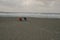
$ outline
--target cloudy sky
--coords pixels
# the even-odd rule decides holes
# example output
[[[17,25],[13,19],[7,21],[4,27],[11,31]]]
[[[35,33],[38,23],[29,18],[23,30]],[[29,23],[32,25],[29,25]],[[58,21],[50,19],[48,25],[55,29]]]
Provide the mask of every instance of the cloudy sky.
[[[15,12],[60,12],[60,8],[59,10],[60,4],[60,0],[0,0],[0,11],[4,11]]]

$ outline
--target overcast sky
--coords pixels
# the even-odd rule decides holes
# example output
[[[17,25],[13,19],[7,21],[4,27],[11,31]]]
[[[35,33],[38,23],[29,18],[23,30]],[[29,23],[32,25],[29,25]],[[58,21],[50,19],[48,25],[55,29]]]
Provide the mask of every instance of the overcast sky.
[[[11,11],[20,12],[28,12],[26,11],[31,12],[60,12],[60,0],[0,0],[0,11],[9,11],[13,12]]]

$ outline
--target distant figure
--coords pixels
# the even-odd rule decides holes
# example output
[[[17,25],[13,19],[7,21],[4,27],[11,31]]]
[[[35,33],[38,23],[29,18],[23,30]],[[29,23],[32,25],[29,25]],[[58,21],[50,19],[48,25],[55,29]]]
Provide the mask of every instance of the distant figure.
[[[19,21],[27,21],[27,18],[25,17],[21,18],[19,18]]]
[[[24,20],[27,21],[27,19],[28,18],[24,17]]]
[[[22,21],[22,18],[19,18],[19,21]]]

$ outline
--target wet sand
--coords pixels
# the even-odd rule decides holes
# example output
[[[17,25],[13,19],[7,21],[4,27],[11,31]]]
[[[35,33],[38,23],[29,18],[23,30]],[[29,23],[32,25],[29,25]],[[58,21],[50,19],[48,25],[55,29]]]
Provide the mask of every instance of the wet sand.
[[[17,19],[19,18],[0,18],[0,40],[60,40],[60,19],[49,19],[45,18],[47,19],[42,18],[44,19],[40,18],[41,19],[37,18],[28,18],[28,21],[23,21],[21,22]]]

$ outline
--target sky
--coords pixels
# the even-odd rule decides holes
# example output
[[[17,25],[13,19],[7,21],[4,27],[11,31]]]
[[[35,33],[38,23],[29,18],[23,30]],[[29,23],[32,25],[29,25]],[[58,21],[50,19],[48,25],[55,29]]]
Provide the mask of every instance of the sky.
[[[49,13],[60,13],[60,0],[0,0],[0,11],[13,12],[37,12],[46,13],[44,12]]]

